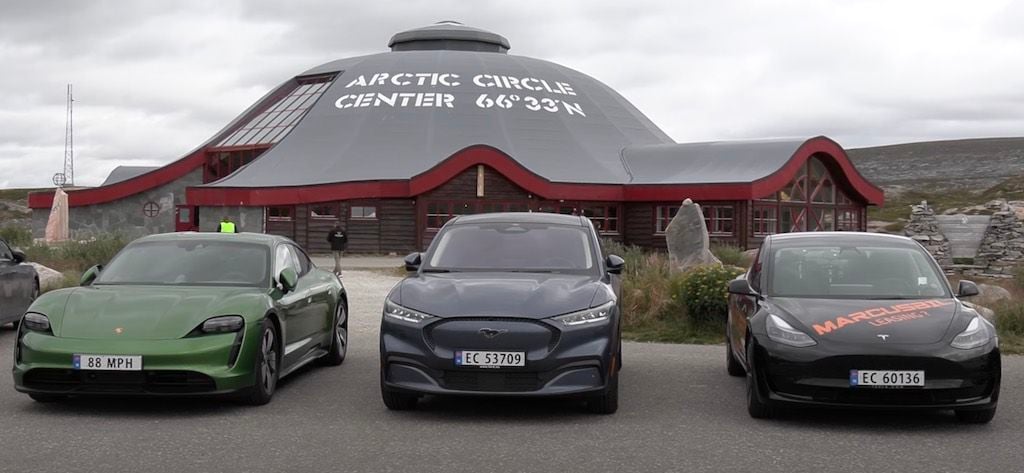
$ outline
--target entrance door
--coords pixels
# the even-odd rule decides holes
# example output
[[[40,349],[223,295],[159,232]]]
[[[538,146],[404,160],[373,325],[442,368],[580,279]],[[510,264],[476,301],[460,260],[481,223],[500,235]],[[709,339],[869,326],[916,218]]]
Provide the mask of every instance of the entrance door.
[[[190,231],[198,231],[198,218],[199,208],[186,205],[177,205],[176,208],[175,227],[175,231],[179,232]]]

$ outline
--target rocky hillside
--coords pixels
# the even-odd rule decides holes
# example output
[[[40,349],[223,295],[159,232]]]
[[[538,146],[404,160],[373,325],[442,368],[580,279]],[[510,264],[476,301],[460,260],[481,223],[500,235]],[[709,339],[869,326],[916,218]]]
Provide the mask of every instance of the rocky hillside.
[[[918,189],[923,188],[933,188],[938,184],[958,189],[967,188],[979,190],[987,189],[1012,177],[1024,176],[1024,138],[992,138],[912,143],[848,150],[849,155],[859,170],[871,181],[886,188]]]
[[[27,194],[35,189],[5,189],[0,191],[0,228],[11,226],[30,226],[30,211],[27,205]]]
[[[910,205],[926,199],[938,213],[985,213],[986,203],[995,199],[1024,200],[1024,138],[987,138],[913,143],[847,150],[861,174],[886,190],[886,206],[869,211],[869,218],[883,224],[896,222],[909,217]]]

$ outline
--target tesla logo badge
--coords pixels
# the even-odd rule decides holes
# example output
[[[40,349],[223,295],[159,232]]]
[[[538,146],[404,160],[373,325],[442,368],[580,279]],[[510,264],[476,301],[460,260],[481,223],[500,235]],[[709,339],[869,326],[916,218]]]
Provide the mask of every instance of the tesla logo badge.
[[[120,327],[118,327],[114,329],[114,333],[118,335],[119,335],[123,334],[124,329]]]
[[[879,334],[875,336],[879,337],[882,341],[886,341],[889,336],[888,334]]]
[[[504,329],[483,328],[479,330],[479,333],[488,339],[492,339],[508,331]]]

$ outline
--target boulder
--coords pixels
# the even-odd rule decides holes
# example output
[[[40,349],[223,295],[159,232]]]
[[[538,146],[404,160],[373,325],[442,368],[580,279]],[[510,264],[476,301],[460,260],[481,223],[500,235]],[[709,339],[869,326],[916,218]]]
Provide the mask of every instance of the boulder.
[[[721,265],[720,261],[711,253],[709,237],[702,210],[699,205],[695,203],[690,199],[685,199],[678,211],[666,228],[666,240],[671,260],[675,268],[684,271],[697,266],[708,265]]]
[[[982,284],[977,284],[980,294],[972,298],[971,297],[971,302],[978,305],[986,306],[990,306],[1000,301],[1012,299],[1012,294],[1006,289],[998,285],[980,283]]]
[[[64,275],[57,271],[37,263],[27,263],[35,268],[39,278],[41,292],[49,289],[59,287],[64,279]]]

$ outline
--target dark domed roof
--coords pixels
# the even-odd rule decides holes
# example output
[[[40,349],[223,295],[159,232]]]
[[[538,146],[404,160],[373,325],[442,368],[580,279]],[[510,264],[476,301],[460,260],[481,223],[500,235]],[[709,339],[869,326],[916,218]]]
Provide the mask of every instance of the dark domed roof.
[[[510,48],[508,40],[499,34],[484,30],[465,26],[458,22],[452,21],[443,21],[436,24],[405,31],[395,34],[387,45],[394,51],[433,50],[454,50],[488,52],[507,52]]]
[[[290,133],[252,163],[207,187],[276,187],[411,178],[435,166],[465,148],[482,145],[499,150],[533,173],[555,182],[620,183],[630,180],[621,158],[623,148],[640,145],[674,143],[662,130],[615,90],[586,74],[545,60],[467,49],[412,47],[421,41],[469,41],[455,38],[464,37],[503,48],[509,43],[499,35],[459,25],[441,24],[397,34],[392,45],[410,45],[410,49],[337,60],[306,71],[297,77],[336,75],[322,95]]]

